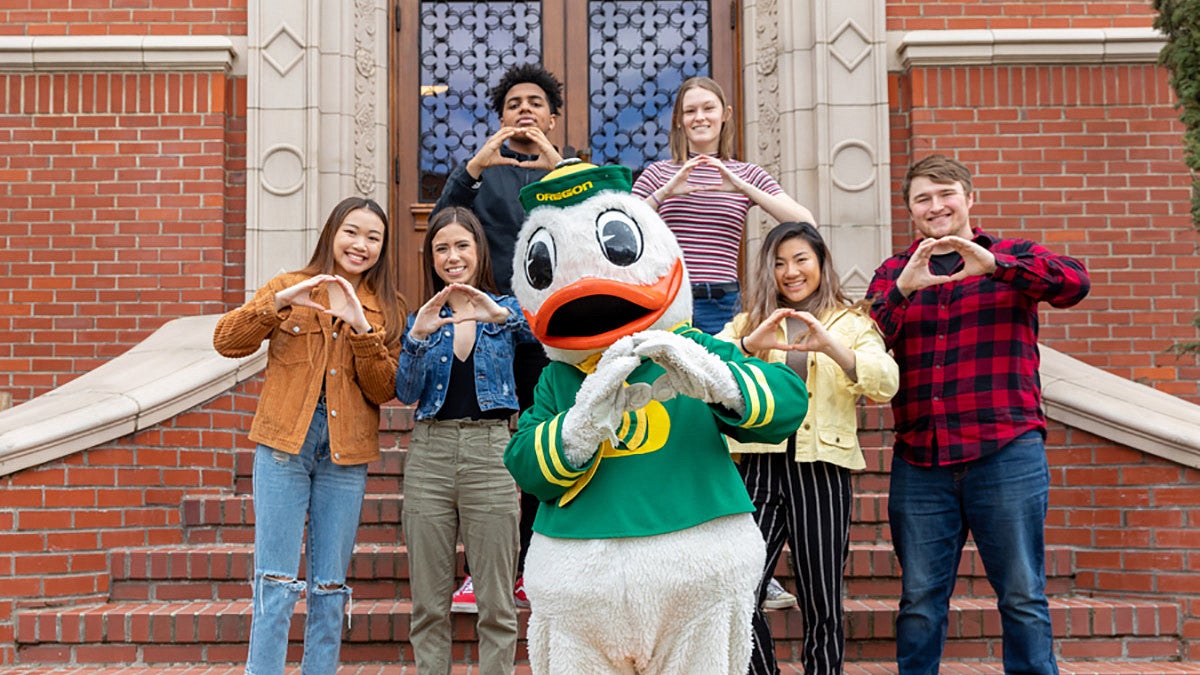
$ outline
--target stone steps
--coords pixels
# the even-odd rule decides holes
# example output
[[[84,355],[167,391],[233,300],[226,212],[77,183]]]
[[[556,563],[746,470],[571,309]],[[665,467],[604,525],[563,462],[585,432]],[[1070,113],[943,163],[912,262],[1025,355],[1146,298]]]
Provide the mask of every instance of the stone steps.
[[[114,602],[89,606],[29,609],[19,612],[16,634],[19,662],[66,665],[75,663],[122,664],[237,663],[244,658],[251,617],[249,600],[228,601]],[[1050,606],[1055,635],[1064,658],[1087,659],[1179,660],[1181,625],[1180,609],[1172,603],[1075,597],[1051,599]],[[344,663],[412,662],[408,638],[410,603],[402,600],[364,600],[353,603],[341,656]],[[1000,620],[991,600],[964,598],[952,600],[946,653],[949,660],[996,659],[1000,641]],[[891,658],[896,601],[871,599],[846,601],[847,659],[881,661]],[[798,661],[799,640],[802,634],[798,610],[774,610],[767,614],[784,661]],[[455,660],[461,662],[474,658],[476,616],[457,614],[452,616]],[[306,605],[299,603],[291,632],[293,656],[299,658]],[[528,611],[520,610],[522,636]]]
[[[253,452],[237,451],[235,493],[194,494],[183,499],[179,514],[183,543],[155,548],[117,549],[109,553],[107,602],[71,607],[25,607],[16,612],[17,659],[23,665],[5,671],[17,675],[38,673],[208,675],[242,673],[249,631],[254,513],[249,491]],[[407,553],[399,538],[408,410],[386,410],[381,428],[382,459],[372,465],[355,555],[348,577],[356,595],[343,648],[341,675],[394,675],[416,673],[408,640],[409,598]],[[1185,654],[1180,607],[1168,601],[1091,598],[1073,595],[1074,551],[1064,546],[1047,550],[1048,590],[1062,673],[1200,674],[1200,665],[1179,661]],[[893,634],[900,576],[887,531],[887,472],[891,451],[874,444],[865,432],[867,471],[855,473],[854,519],[847,573],[847,674],[895,673]],[[960,566],[960,580],[952,606],[943,674],[1001,673],[999,616],[977,552],[969,542]],[[797,609],[768,612],[784,673],[798,674],[802,623]],[[476,674],[474,615],[453,615],[454,675]],[[299,662],[305,606],[301,601],[292,627],[289,660]],[[794,590],[786,554],[774,575]],[[519,662],[516,673],[528,675],[528,666]],[[518,647],[518,662],[525,659],[523,640]],[[522,639],[527,610],[520,611]]]
[[[109,556],[110,600],[117,601],[239,600],[249,598],[253,568],[253,548],[251,543],[232,543],[115,550]],[[409,597],[407,549],[404,545],[359,542],[347,576],[357,599],[392,599]],[[846,573],[846,594],[848,598],[894,598],[900,595],[899,568],[889,544],[851,543]],[[957,595],[990,597],[991,593],[978,553],[971,545],[964,549]],[[1068,549],[1051,547],[1047,552],[1048,593],[1063,596],[1071,591],[1072,554]],[[775,576],[790,589],[794,589],[787,551],[776,567]],[[461,573],[462,557],[460,548],[458,565]]]

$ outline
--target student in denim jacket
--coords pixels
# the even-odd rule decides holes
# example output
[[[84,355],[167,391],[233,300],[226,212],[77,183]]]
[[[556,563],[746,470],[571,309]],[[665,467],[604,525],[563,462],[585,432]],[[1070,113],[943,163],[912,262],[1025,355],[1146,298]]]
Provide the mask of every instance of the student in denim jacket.
[[[213,346],[223,356],[238,358],[255,353],[266,339],[269,345],[265,375],[249,437],[257,446],[253,465],[254,545],[253,612],[246,674],[283,675],[293,609],[303,593],[306,597],[303,673],[334,673],[337,669],[343,628],[342,617],[352,590],[345,584],[365,494],[368,463],[379,458],[379,406],[392,399],[405,307],[396,286],[397,253],[383,209],[373,200],[350,196],[332,209],[307,267],[272,277],[246,304],[225,314],[214,327]],[[306,580],[298,580],[302,542],[306,558]]]
[[[513,370],[514,349],[518,343],[537,343],[514,297],[497,294],[483,227],[469,208],[448,207],[437,212],[429,222],[423,249],[429,287],[436,292],[411,318],[403,339],[395,389],[397,398],[404,403],[418,402],[404,476],[403,530],[408,549],[413,603],[410,632],[417,666],[420,673],[449,674],[451,666],[450,598],[455,586],[455,544],[460,535],[472,571],[477,598],[480,673],[513,673],[517,635],[517,616],[513,593],[518,547],[518,492],[502,460],[510,436],[509,419],[518,409]]]

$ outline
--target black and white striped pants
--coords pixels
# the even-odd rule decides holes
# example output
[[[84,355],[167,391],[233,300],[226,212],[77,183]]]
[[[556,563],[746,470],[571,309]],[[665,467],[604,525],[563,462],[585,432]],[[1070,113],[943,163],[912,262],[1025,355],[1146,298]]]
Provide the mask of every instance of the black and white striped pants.
[[[749,670],[752,675],[774,675],[779,673],[769,624],[761,607],[770,580],[785,543],[791,548],[799,604],[804,626],[803,647],[801,659],[806,675],[841,674],[844,660],[845,640],[843,621],[843,571],[848,556],[852,490],[849,469],[824,462],[795,462],[794,438],[785,453],[743,454],[738,467],[757,511],[754,515],[766,544],[767,562],[758,590],[758,599],[753,620],[754,648]]]

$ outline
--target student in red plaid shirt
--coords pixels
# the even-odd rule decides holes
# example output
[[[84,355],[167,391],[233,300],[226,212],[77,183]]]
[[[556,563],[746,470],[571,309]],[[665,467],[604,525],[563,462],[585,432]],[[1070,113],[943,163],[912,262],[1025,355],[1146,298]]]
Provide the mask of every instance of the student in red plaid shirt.
[[[892,401],[896,436],[890,482],[889,519],[894,546],[902,569],[902,594],[896,628],[898,665],[901,675],[937,673],[947,631],[948,610],[963,546],[969,532],[974,538],[1001,612],[1005,673],[1057,673],[1045,587],[1044,524],[1048,506],[1049,474],[1044,445],[1045,421],[1042,411],[1037,340],[1039,301],[1060,308],[1073,306],[1086,296],[1091,286],[1083,263],[1027,240],[996,237],[970,225],[969,213],[974,201],[970,171],[963,164],[939,154],[915,162],[904,179],[901,192],[920,240],[878,267],[867,293],[873,300],[871,312],[900,367],[900,389]]]

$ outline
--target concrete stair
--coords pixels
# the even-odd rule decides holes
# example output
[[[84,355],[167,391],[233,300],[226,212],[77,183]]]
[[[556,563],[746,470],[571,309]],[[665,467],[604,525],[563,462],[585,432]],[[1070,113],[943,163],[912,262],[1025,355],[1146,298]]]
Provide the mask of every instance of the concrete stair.
[[[23,658],[42,663],[143,663],[149,665],[235,662],[244,657],[252,617],[249,599],[134,602],[111,602],[100,605],[23,611],[17,620]],[[1051,600],[1051,615],[1062,654],[1080,658],[1139,659],[1169,658],[1178,654],[1179,609],[1173,604],[1075,598]],[[407,646],[411,603],[395,599],[356,600],[351,610],[342,653],[343,662],[397,662],[412,658]],[[991,601],[967,598],[952,600],[947,659],[993,659],[999,654],[1000,624]],[[890,600],[847,600],[847,655],[854,660],[885,660],[891,656],[895,602]],[[802,630],[797,611],[773,611],[768,613],[781,657],[794,661]],[[454,648],[458,659],[472,659],[476,638],[473,615],[453,615]],[[290,635],[296,647],[302,639],[305,604],[299,603]]]
[[[38,673],[199,675],[242,672],[251,620],[250,593],[254,515],[249,491],[251,454],[238,452],[235,489],[226,494],[199,494],[185,498],[179,510],[183,544],[153,548],[115,549],[108,554],[108,601],[67,607],[24,607],[16,615],[17,666],[4,672],[19,675]],[[349,578],[355,597],[343,648],[341,675],[414,674],[408,636],[409,600],[407,551],[399,540],[405,436],[402,421],[384,430],[384,459],[371,467],[371,480]],[[1067,547],[1051,547],[1047,552],[1048,589],[1061,669],[1063,673],[1200,673],[1200,664],[1182,662],[1184,629],[1180,606],[1169,601],[1087,597],[1073,592],[1074,552]],[[856,474],[855,515],[847,573],[847,674],[895,673],[893,629],[899,591],[899,570],[886,531],[888,450],[868,448],[868,470]],[[944,673],[1000,673],[1000,621],[977,552],[969,544],[960,567],[960,582],[952,605]],[[798,610],[768,612],[784,673],[798,673],[802,627]],[[474,615],[455,615],[453,627],[455,674],[476,673]],[[292,626],[290,657],[299,661],[305,607],[302,601]],[[775,573],[788,589],[794,589],[786,555]],[[385,420],[405,420],[403,412],[393,411]],[[518,648],[518,660],[525,659],[523,639]],[[527,612],[521,611],[522,639]]]

